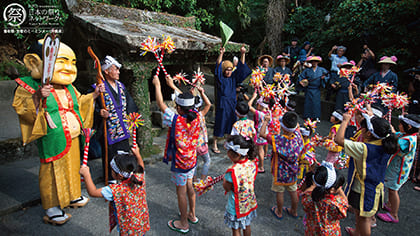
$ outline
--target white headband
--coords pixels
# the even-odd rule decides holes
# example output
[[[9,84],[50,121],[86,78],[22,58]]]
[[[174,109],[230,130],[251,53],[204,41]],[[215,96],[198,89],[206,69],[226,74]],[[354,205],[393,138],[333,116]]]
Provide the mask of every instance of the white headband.
[[[300,131],[303,136],[309,136],[310,135],[310,131],[304,128],[300,128]]]
[[[291,111],[292,111],[296,110],[288,105],[290,104],[287,102],[286,104],[286,108],[287,108]]]
[[[197,104],[195,104],[195,108],[197,109],[201,107],[203,103],[203,99],[199,96],[198,95],[199,99],[199,103]]]
[[[175,99],[175,101],[177,105],[186,107],[193,106],[195,103],[195,99],[194,97],[189,99],[180,98],[178,95]]]
[[[288,128],[287,125],[286,127],[282,121],[283,116],[280,120],[281,127],[285,130],[289,132],[294,132],[296,130],[297,126],[297,125],[293,128]]]
[[[248,115],[246,114],[244,115],[240,114],[235,108],[235,114],[240,118],[246,117]]]
[[[327,189],[331,188],[334,184],[336,181],[336,172],[332,163],[323,161],[322,162],[321,166],[324,166],[327,170],[327,180],[324,187]],[[315,179],[315,175],[313,175],[313,181],[317,187],[322,187],[323,185],[318,184]]]
[[[108,55],[107,55],[104,60],[102,65],[101,66],[102,71],[104,71],[109,68],[113,65],[114,65],[119,68],[121,68],[122,65],[112,57]]]
[[[343,120],[343,116],[339,113],[336,111],[335,110],[332,114],[332,116],[333,116],[341,121]]]
[[[269,107],[268,104],[264,103],[263,98],[264,97],[260,97],[257,101],[257,104],[261,105],[263,108],[268,108]]]
[[[373,114],[378,117],[382,118],[383,114],[384,113],[380,110],[372,107],[371,109]]]
[[[408,118],[403,116],[404,115],[400,115],[398,118],[403,121],[407,124],[410,125],[415,128],[420,128],[420,123],[418,123]]]
[[[389,136],[391,134],[387,134],[386,137],[381,137],[374,132],[374,130],[373,126],[371,122],[371,119],[375,116],[370,116],[365,113],[362,113],[362,114],[365,119],[367,124],[367,128],[374,137],[378,139],[383,139]]]
[[[243,156],[246,156],[249,150],[248,148],[240,148],[240,145],[235,145],[234,146],[233,141],[229,141],[231,142],[225,142],[225,145],[224,145],[227,150],[231,150]]]
[[[119,169],[115,161],[115,158],[113,158],[110,163],[111,168],[118,174],[121,174],[123,177],[128,179],[129,178],[133,175],[133,172],[127,173],[129,172],[122,171]]]

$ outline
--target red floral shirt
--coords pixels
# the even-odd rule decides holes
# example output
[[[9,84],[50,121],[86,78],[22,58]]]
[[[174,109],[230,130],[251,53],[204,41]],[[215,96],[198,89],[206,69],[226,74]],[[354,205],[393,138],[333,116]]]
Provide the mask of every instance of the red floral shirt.
[[[303,193],[302,199],[302,203],[303,209],[306,214],[304,219],[305,231],[305,235],[321,235],[326,236],[330,235],[333,236],[341,235],[340,220],[346,217],[347,213],[348,205],[347,199],[339,195],[326,195],[323,199],[316,203],[312,200],[311,195],[312,192],[307,192]]]

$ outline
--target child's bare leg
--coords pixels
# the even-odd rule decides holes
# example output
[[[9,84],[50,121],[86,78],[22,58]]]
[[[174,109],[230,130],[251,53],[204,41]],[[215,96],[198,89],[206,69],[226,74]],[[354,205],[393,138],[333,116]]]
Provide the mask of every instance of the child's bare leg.
[[[263,145],[259,145],[257,146],[258,156],[258,169],[261,171],[265,170],[264,169],[264,147]]]
[[[232,235],[235,236],[241,236],[241,234],[240,229],[233,229],[232,227]]]
[[[196,196],[195,192],[193,188],[192,179],[188,179],[187,182],[187,190],[189,206],[189,211],[188,216],[191,218],[189,219],[194,221],[196,219],[195,208]]]
[[[251,226],[250,225],[246,227],[247,228],[243,230],[243,235],[246,236],[251,236]]]
[[[266,145],[268,144],[264,145],[264,156],[265,158],[268,154],[268,145]]]
[[[389,206],[391,210],[390,213],[395,220],[399,220],[398,217],[398,212],[400,203],[400,199],[399,196],[398,191],[390,189],[388,189],[389,198],[390,206]]]
[[[299,199],[298,198],[297,191],[291,191],[293,192],[289,192],[291,199],[291,211],[290,213],[295,216],[297,216],[297,211],[298,203]]]
[[[276,195],[277,211],[278,211],[277,213],[279,217],[282,217],[282,210],[284,203],[284,192],[277,192]]]
[[[188,208],[187,203],[187,195],[186,197],[187,191],[187,186],[185,185],[183,186],[176,186],[177,195],[178,203],[179,210],[181,215],[180,220],[176,220],[173,222],[174,226],[178,228],[185,229],[189,228],[188,220],[187,215]]]
[[[354,232],[354,235],[359,236],[370,236],[371,234],[371,217],[364,217],[360,216],[360,211],[356,210],[355,209],[356,213],[355,215],[356,217],[356,228]]]

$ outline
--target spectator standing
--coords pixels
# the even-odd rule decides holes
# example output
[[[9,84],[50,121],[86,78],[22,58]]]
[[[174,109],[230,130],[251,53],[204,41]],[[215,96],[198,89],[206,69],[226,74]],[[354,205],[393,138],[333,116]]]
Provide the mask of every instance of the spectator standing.
[[[366,45],[363,46],[364,50],[362,54],[361,53],[361,58],[359,62],[356,65],[362,69],[359,72],[359,76],[362,83],[365,81],[373,74],[377,71],[375,67],[375,55],[373,51]]]
[[[283,51],[282,55],[290,58],[290,61],[287,63],[289,67],[293,67],[293,66],[296,62],[298,59],[300,48],[296,45],[298,44],[298,40],[295,36],[291,41],[291,45],[286,46]]]
[[[278,66],[274,68],[274,73],[276,73],[278,72],[283,75],[286,74],[290,74],[288,75],[292,76],[292,72],[290,68],[286,66],[289,63],[290,59],[288,56],[279,55],[276,59],[276,63]]]
[[[305,94],[304,113],[304,119],[308,118],[315,119],[319,119],[321,115],[321,95],[320,88],[321,86],[325,87],[325,83],[328,79],[328,71],[324,68],[318,66],[318,63],[322,62],[322,58],[318,56],[311,56],[306,60],[312,64],[312,67],[304,70],[299,76],[298,81],[301,86],[304,87]]]
[[[271,84],[273,83],[274,69],[272,68],[273,62],[273,58],[269,55],[263,55],[258,58],[258,66],[262,67],[265,71],[265,75],[264,80],[267,84]]]
[[[396,64],[397,58],[394,56],[389,57],[385,56],[380,59],[379,63],[377,64],[381,64],[381,68],[380,72],[377,72],[370,76],[363,84],[365,88],[369,85],[374,85],[378,83],[386,83],[393,87],[393,92],[396,92],[398,87],[398,77],[395,73],[391,71],[391,67]]]
[[[345,51],[346,51],[346,47],[342,46],[338,46],[334,45],[330,51],[329,50],[328,56],[331,61],[330,78],[330,79],[335,81],[339,76],[339,67],[343,64],[349,61],[348,60],[344,55]],[[329,100],[331,95],[331,90],[328,84],[326,98],[326,100]],[[336,50],[336,54],[332,53]]]
[[[309,41],[305,41],[301,49],[300,50],[298,57],[298,61],[301,63],[304,63],[309,56],[311,55],[314,48],[312,47]]]

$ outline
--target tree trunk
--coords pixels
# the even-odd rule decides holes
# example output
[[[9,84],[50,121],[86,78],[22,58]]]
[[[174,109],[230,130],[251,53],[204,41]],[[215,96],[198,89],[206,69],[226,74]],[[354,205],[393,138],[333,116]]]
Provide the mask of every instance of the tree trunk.
[[[276,56],[281,52],[282,32],[283,27],[287,16],[287,0],[268,0],[268,4],[266,12],[267,19],[266,26],[266,36],[269,50],[271,55]]]

